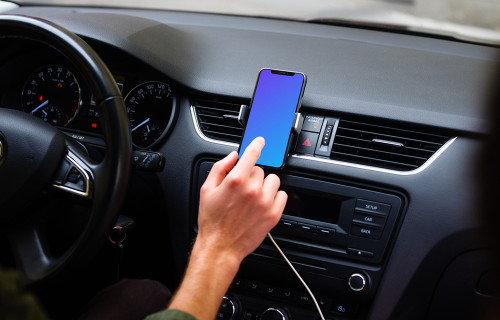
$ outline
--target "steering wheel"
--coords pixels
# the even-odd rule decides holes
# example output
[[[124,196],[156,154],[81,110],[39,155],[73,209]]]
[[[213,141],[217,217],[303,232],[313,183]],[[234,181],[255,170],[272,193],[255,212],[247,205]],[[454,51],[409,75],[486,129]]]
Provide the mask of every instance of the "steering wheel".
[[[131,149],[130,128],[122,96],[112,75],[103,62],[91,47],[75,34],[49,21],[24,16],[6,15],[0,17],[0,38],[26,39],[42,43],[56,50],[73,63],[76,70],[87,79],[99,112],[107,152],[100,162],[91,159],[75,141],[54,127],[39,119],[20,111],[0,107],[0,224],[1,232],[6,234],[18,263],[18,268],[28,284],[39,284],[55,277],[75,271],[86,261],[90,261],[95,252],[102,246],[117,219],[126,191],[130,169]],[[57,188],[65,195],[69,194],[87,199],[90,204],[90,212],[86,226],[67,250],[58,257],[51,256],[45,232],[31,219],[25,219],[23,212],[28,199],[33,199],[48,189]]]

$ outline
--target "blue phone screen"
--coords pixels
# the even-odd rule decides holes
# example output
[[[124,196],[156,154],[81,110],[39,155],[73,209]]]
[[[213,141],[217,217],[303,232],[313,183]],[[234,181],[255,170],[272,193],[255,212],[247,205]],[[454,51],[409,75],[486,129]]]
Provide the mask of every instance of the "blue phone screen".
[[[282,166],[287,148],[291,129],[296,109],[299,102],[304,80],[304,75],[300,73],[289,73],[289,75],[274,73],[270,70],[264,69],[260,73],[255,90],[250,113],[239,153],[240,158],[246,148],[256,137],[261,136],[265,138],[265,145],[257,164],[277,168]]]

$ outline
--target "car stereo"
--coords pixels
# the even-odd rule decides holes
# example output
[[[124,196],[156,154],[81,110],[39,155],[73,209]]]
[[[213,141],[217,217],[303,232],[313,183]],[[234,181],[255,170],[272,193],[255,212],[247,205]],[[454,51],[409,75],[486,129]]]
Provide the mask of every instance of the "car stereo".
[[[334,301],[324,308],[333,315],[342,315],[346,318],[358,319],[363,310],[367,310],[380,282],[385,266],[385,258],[389,251],[404,209],[404,194],[377,189],[357,186],[283,171],[279,174],[281,181],[281,189],[287,192],[288,200],[281,219],[271,233],[291,262],[317,294],[328,301]],[[289,314],[295,314],[294,319],[301,318],[300,314],[305,310],[291,298],[272,295],[263,300],[261,289],[269,287],[278,288],[276,292],[301,292],[301,288],[273,245],[266,239],[257,249],[244,260],[241,266],[238,280],[234,283],[229,292],[232,299],[249,310],[261,314],[271,299],[277,299],[275,304],[287,309]],[[214,162],[201,160],[198,164],[198,193]],[[192,218],[193,231],[196,232],[196,211]],[[302,302],[308,296],[299,294]],[[251,283],[246,286],[237,285],[240,283]]]
[[[372,263],[380,263],[385,253],[402,205],[402,201],[400,197],[393,195],[330,182],[290,175],[281,175],[282,189],[289,194],[288,202],[278,226],[270,232],[283,243],[289,242],[295,249],[315,252],[347,258]]]

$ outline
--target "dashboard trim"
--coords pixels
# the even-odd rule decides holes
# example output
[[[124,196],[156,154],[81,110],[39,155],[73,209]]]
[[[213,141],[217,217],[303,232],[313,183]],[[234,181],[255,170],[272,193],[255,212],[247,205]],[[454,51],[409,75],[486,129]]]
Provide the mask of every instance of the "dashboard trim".
[[[193,122],[193,123],[195,130],[199,137],[206,141],[211,143],[223,145],[238,148],[239,144],[223,141],[222,141],[210,138],[204,135],[199,125],[198,120],[196,113],[195,106],[191,104],[191,115]]]
[[[67,160],[73,165],[83,174],[85,181],[85,191],[80,191],[67,186],[61,185],[54,183],[51,185],[56,188],[57,188],[84,198],[89,198],[91,197],[90,188],[90,177],[88,173],[77,161],[72,158],[73,153],[69,150],[68,149],[68,154],[65,155],[65,159]]]
[[[416,169],[408,171],[400,171],[389,169],[380,168],[364,165],[335,160],[304,155],[292,154],[291,157],[301,159],[345,166],[366,170],[368,170],[390,174],[404,176],[414,175],[420,173],[428,167],[458,138],[459,137],[455,136],[449,140],[430,157],[423,165]],[[191,114],[194,127],[196,132],[200,138],[208,142],[238,148],[239,144],[213,139],[204,135],[199,125],[196,113],[195,106],[191,104]]]

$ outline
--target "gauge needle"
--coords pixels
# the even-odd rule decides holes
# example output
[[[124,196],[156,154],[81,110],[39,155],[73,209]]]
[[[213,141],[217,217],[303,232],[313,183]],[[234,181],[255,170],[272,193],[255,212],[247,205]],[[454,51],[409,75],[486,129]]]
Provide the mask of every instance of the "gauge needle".
[[[32,111],[31,114],[33,114],[39,110],[39,109],[43,107],[49,103],[49,100],[47,100],[41,104]]]
[[[150,118],[148,118],[141,123],[132,129],[131,132],[132,132],[144,125],[150,121]]]

